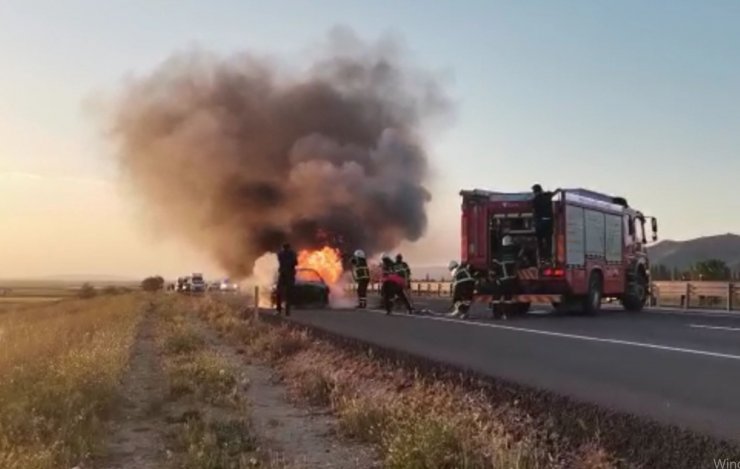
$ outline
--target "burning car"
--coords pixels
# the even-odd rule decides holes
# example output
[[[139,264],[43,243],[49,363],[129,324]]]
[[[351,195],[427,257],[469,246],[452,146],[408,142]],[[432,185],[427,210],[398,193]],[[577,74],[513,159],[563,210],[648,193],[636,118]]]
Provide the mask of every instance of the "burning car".
[[[291,306],[310,306],[326,307],[329,303],[330,288],[318,271],[311,268],[298,268],[296,271],[296,278],[291,297]],[[273,307],[277,307],[277,283],[276,281],[271,290],[271,300]]]

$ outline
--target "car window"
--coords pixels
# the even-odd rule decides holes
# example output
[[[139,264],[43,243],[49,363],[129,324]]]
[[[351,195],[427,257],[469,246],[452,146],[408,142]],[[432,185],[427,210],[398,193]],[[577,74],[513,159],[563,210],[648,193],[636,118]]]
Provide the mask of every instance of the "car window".
[[[296,280],[306,282],[321,282],[321,278],[317,272],[310,270],[298,270],[296,273]]]

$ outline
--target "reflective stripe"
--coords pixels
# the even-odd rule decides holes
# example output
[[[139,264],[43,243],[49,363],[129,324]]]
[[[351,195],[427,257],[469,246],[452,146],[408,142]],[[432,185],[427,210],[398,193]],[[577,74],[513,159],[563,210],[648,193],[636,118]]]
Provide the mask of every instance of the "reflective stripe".
[[[513,295],[509,301],[506,301],[502,299],[495,300],[496,303],[508,303],[506,302],[540,304],[557,303],[562,302],[562,295],[534,294],[524,294],[520,295]],[[478,303],[490,303],[494,301],[494,296],[492,295],[475,295],[474,301]]]
[[[517,277],[521,279],[538,279],[539,275],[539,273],[536,267],[532,267],[532,268],[523,269],[519,269],[517,272]]]
[[[369,268],[366,266],[355,266],[357,267],[353,267],[352,273],[355,280],[365,280],[370,278]]]
[[[453,288],[463,283],[470,282],[474,282],[475,280],[470,273],[468,269],[464,267],[460,267],[455,271],[454,275]]]

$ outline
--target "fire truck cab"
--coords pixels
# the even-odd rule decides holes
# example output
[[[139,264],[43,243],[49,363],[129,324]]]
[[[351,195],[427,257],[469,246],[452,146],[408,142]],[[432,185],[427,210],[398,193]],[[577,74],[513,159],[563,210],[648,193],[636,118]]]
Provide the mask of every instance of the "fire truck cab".
[[[646,303],[650,288],[646,225],[650,219],[651,241],[657,241],[657,220],[630,207],[625,199],[583,189],[559,189],[552,193],[553,217],[552,253],[539,253],[532,208],[533,193],[505,193],[476,189],[462,191],[461,259],[469,266],[477,277],[476,294],[479,300],[489,300],[495,317],[502,312],[525,313],[532,303],[550,303],[558,309],[576,310],[589,314],[598,313],[605,298],[616,299],[629,311],[640,311]],[[516,262],[502,260],[502,238],[509,235],[519,252]]]

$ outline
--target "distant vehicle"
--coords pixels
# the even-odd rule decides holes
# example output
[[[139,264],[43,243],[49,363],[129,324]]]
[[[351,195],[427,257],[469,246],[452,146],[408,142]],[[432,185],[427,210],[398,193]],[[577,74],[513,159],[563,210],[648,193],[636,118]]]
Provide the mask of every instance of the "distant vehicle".
[[[185,276],[187,277],[179,277],[177,281],[175,290],[179,292],[189,292],[190,290],[191,283],[190,281],[190,277]]]
[[[527,192],[515,193],[494,192],[476,189],[462,192],[462,208],[461,259],[471,267],[478,278],[477,294],[491,298],[495,317],[504,305],[509,311],[525,313],[533,302],[549,302],[556,306],[592,314],[599,311],[604,298],[618,299],[627,311],[641,311],[650,293],[647,224],[652,232],[651,241],[657,241],[657,220],[629,206],[626,199],[583,189],[566,189],[556,191],[552,200],[554,221],[552,252],[544,257],[552,261],[543,261],[539,258],[532,209],[532,194]],[[500,246],[504,236],[510,236],[523,251],[519,262],[500,261]]]
[[[207,289],[209,292],[214,291],[220,291],[221,283],[219,282],[212,282],[208,285]]]
[[[193,273],[191,277],[190,288],[189,292],[196,293],[201,293],[205,292],[207,287],[202,274],[198,273]]]
[[[239,290],[239,288],[238,284],[229,282],[229,279],[224,279],[220,284],[219,288],[223,292],[235,292]]]
[[[329,287],[321,276],[316,270],[308,268],[300,268],[296,270],[296,281],[292,292],[291,305],[299,307],[302,306],[308,306],[327,307],[329,303],[330,290]],[[271,300],[273,307],[277,307],[277,282],[272,286],[271,296]]]

